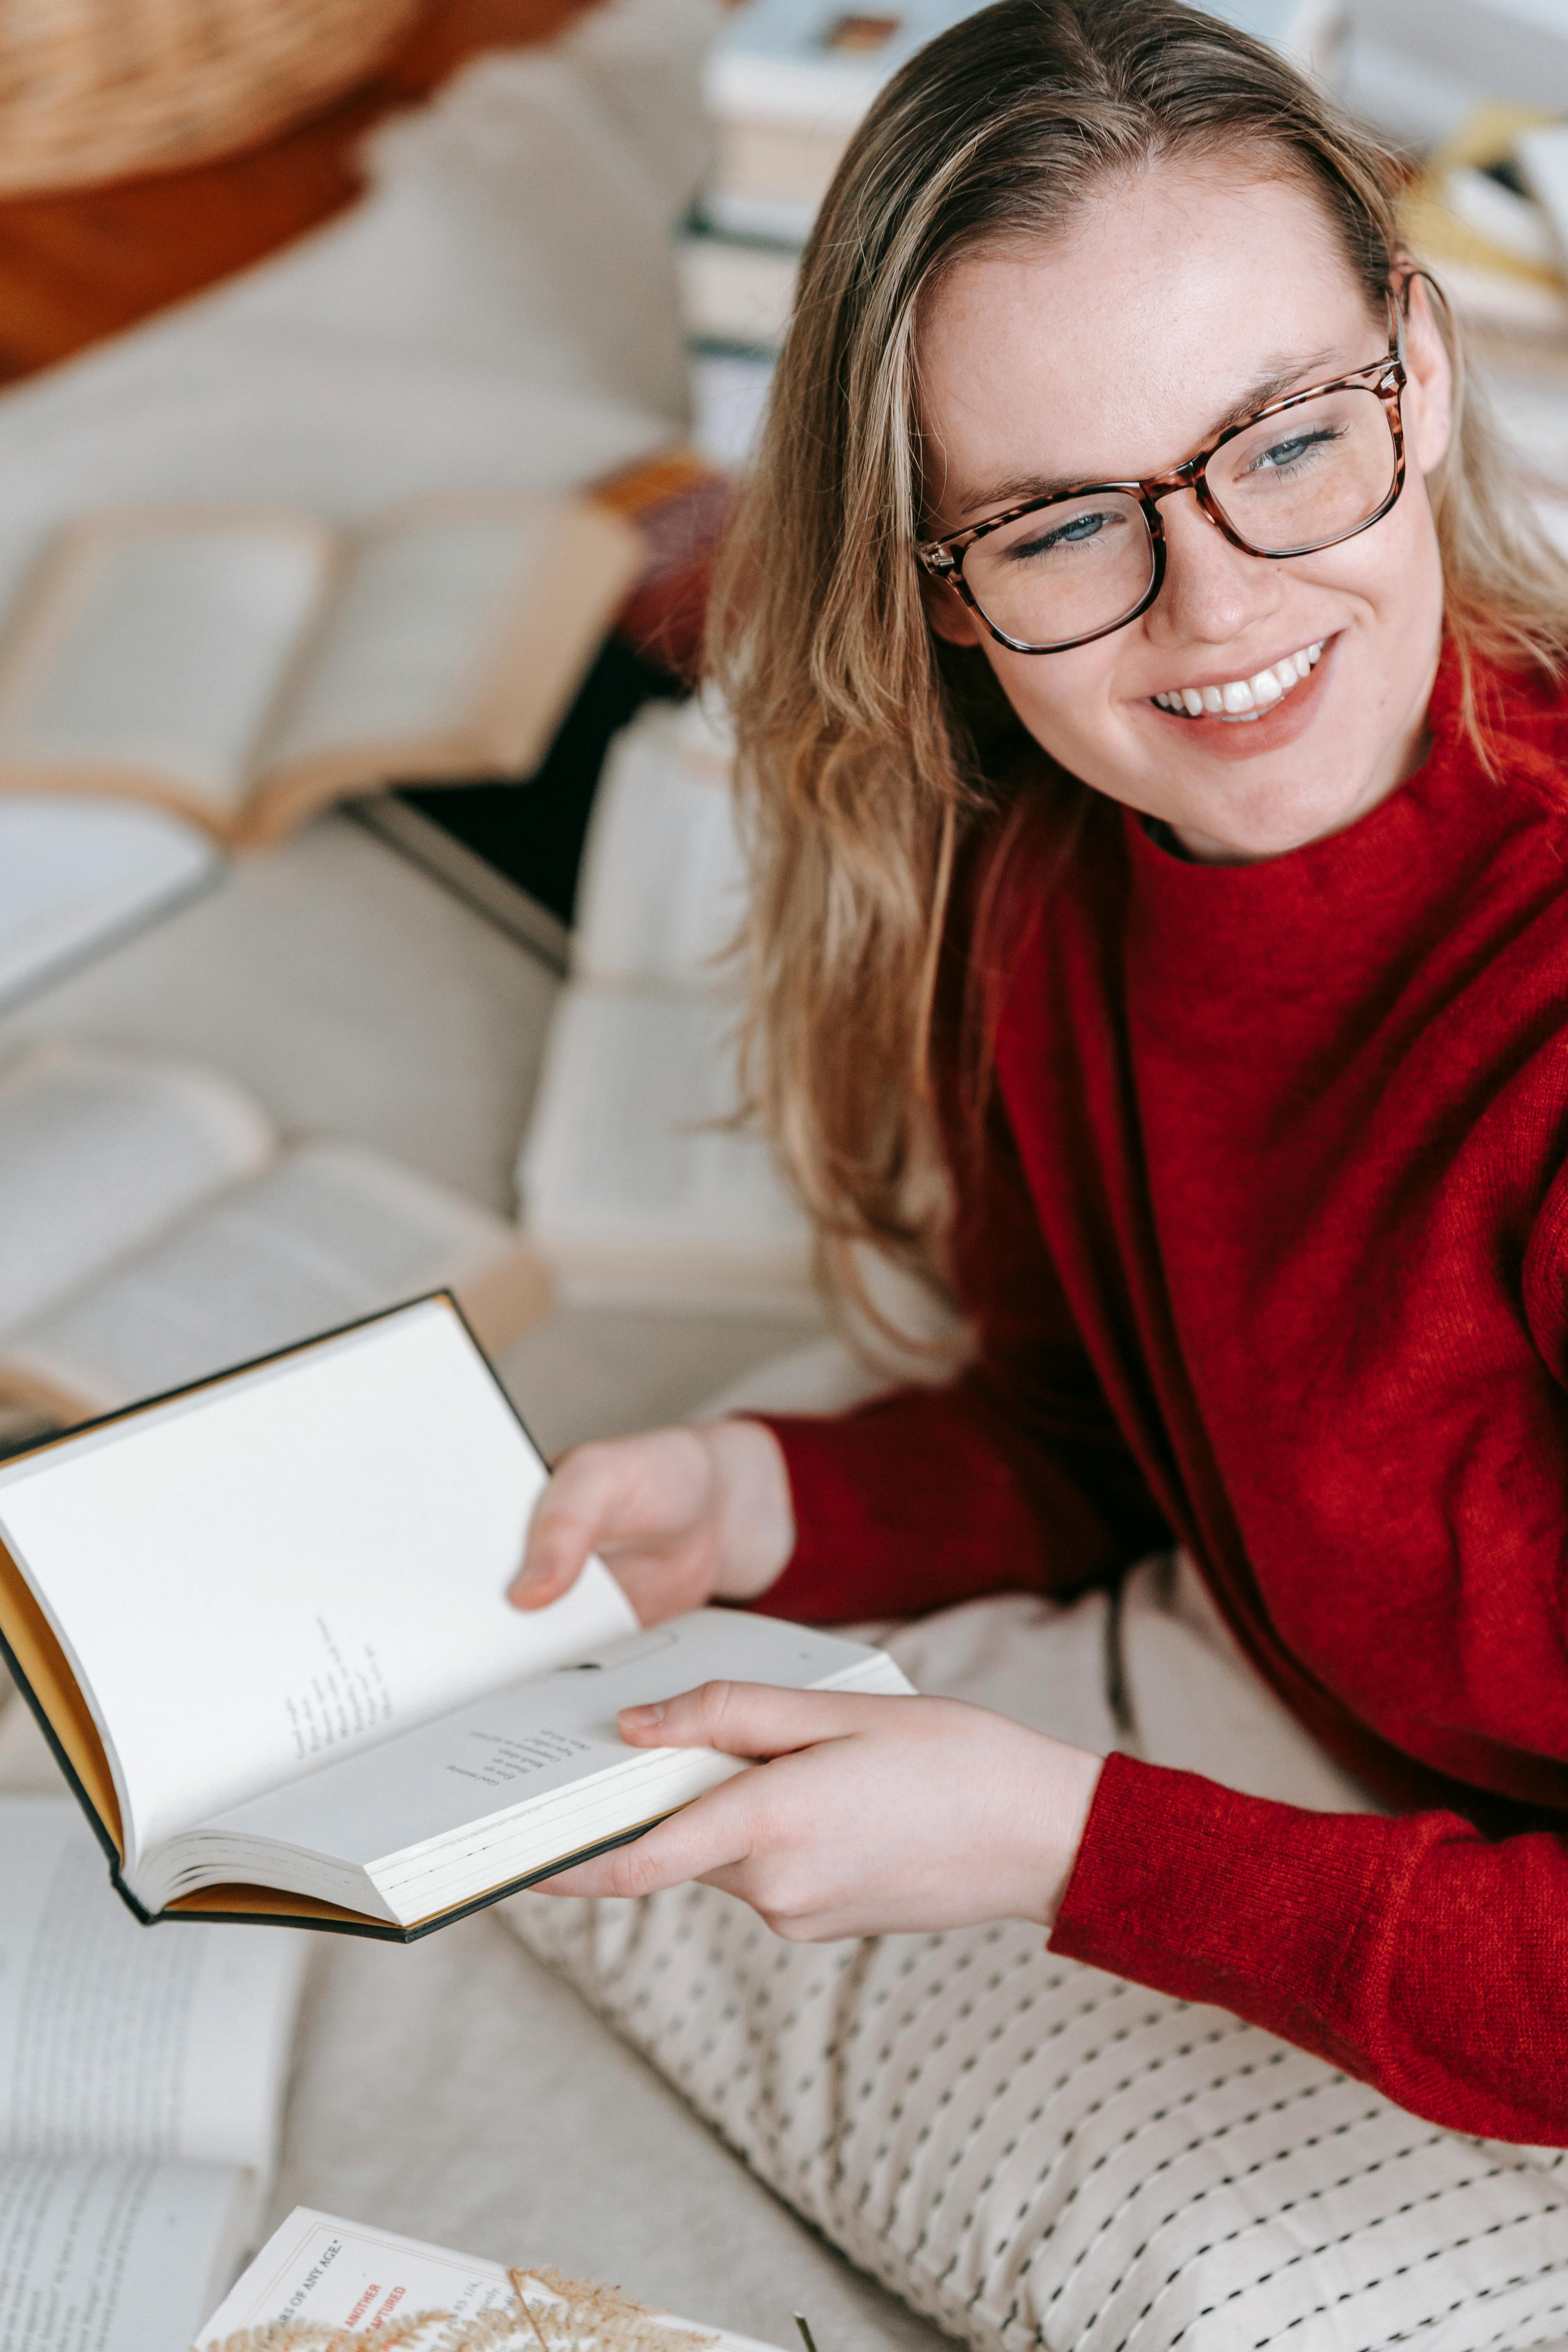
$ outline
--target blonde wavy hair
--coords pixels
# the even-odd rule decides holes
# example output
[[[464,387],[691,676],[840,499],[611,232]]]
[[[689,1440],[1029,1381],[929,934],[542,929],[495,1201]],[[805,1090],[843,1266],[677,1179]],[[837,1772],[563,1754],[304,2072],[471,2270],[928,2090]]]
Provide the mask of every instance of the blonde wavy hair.
[[[1001,0],[929,44],[889,85],[847,151],[810,239],[756,464],[721,560],[711,611],[709,657],[734,712],[752,872],[746,1067],[752,1103],[822,1237],[830,1280],[856,1293],[856,1242],[926,1268],[939,1264],[944,1206],[933,1111],[932,1017],[957,856],[966,834],[1037,795],[1050,763],[1016,758],[1018,730],[981,654],[943,646],[927,626],[912,550],[922,530],[915,351],[921,305],[942,275],[979,247],[1058,233],[1099,187],[1173,154],[1226,157],[1296,173],[1322,203],[1377,320],[1401,259],[1399,162],[1276,52],[1174,0]],[[1568,571],[1541,532],[1472,387],[1446,309],[1440,321],[1460,394],[1451,453],[1430,484],[1445,572],[1447,624],[1464,666],[1467,718],[1485,756],[1477,658],[1560,674],[1568,657]]]

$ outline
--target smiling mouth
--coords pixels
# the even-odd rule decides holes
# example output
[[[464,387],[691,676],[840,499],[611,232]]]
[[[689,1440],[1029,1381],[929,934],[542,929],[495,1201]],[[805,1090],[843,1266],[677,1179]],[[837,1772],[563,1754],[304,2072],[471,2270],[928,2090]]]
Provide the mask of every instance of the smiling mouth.
[[[1159,708],[1179,717],[1194,719],[1215,717],[1238,723],[1253,721],[1276,706],[1310,675],[1323,653],[1326,640],[1317,641],[1250,677],[1215,686],[1179,688],[1155,694],[1150,698]]]

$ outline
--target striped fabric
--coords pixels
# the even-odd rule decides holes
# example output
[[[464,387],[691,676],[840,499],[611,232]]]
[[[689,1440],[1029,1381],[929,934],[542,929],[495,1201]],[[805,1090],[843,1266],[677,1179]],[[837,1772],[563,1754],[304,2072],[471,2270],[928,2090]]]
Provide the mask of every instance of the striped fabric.
[[[978,2352],[1361,2352],[1409,2344],[1428,2352],[1513,2352],[1568,2343],[1568,2152],[1478,2141],[1430,2127],[1331,2067],[1222,2012],[1194,2007],[1044,1953],[1039,1930],[1016,1924],[816,1947],[784,1944],[731,1898],[698,1885],[632,1904],[590,1904],[528,1895],[507,1907],[514,1929],[667,2077],[769,2185],[865,2269]],[[1152,1562],[1132,1578],[1119,1622],[1102,1594],[1066,1610],[1013,1598],[966,1605],[887,1637],[913,1678],[1096,1745],[1116,1744],[1308,1804],[1361,1804],[1230,1652],[1187,1576]]]

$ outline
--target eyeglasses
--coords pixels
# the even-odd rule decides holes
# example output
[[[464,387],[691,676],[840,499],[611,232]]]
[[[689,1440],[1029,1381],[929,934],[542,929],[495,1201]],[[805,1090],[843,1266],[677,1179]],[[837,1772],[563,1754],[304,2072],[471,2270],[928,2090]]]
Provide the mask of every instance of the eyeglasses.
[[[1158,502],[1190,488],[1205,518],[1236,548],[1256,557],[1280,561],[1333,546],[1372,527],[1391,510],[1405,486],[1405,466],[1400,402],[1406,377],[1400,295],[1390,289],[1391,341],[1386,355],[1373,364],[1274,403],[1229,427],[1171,471],[1142,480],[1092,483],[1029,500],[950,536],[916,546],[916,558],[930,576],[953,588],[998,643],[1019,654],[1047,654],[1086,644],[1131,623],[1151,606],[1163,584],[1167,549]]]

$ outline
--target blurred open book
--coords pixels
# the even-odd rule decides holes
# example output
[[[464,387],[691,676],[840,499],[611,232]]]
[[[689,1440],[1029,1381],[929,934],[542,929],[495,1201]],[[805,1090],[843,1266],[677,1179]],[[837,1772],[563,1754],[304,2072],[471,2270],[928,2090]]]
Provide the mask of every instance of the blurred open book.
[[[452,1287],[487,1343],[502,1349],[545,1305],[545,1282],[536,1261],[503,1220],[403,1163],[356,1145],[322,1140],[285,1143],[250,1097],[215,1072],[145,1057],[49,1045],[26,1055],[0,1082],[0,1446],[188,1382],[432,1287]]]
[[[175,508],[118,510],[80,520],[56,541],[11,616],[0,649],[0,792],[127,794],[175,811],[231,845],[270,840],[334,800],[407,777],[528,773],[537,764],[643,557],[631,524],[590,499],[450,497],[410,502],[351,532],[290,509]]]
[[[10,2347],[105,2347],[105,2352],[180,2352],[255,2243],[275,2163],[293,2026],[308,1951],[297,1937],[191,1923],[175,1937],[148,1937],[107,1893],[102,1853],[67,1795],[0,1794],[0,2342]]]
[[[225,859],[208,835],[162,809],[137,801],[0,793],[0,1005],[51,982],[83,959],[123,940],[214,885],[225,869]]]

